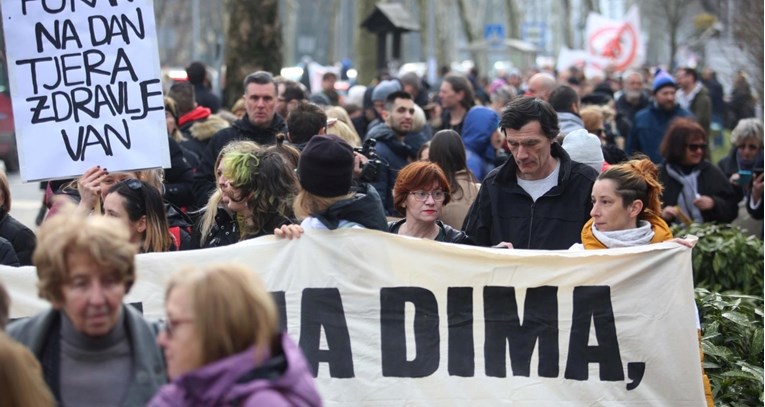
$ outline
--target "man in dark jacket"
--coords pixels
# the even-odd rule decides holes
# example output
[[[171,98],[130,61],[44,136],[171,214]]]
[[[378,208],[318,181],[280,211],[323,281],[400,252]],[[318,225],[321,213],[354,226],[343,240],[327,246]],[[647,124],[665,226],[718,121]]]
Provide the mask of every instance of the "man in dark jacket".
[[[629,135],[631,129],[637,112],[649,106],[651,99],[645,87],[645,81],[642,73],[637,70],[628,70],[622,77],[623,87],[623,91],[617,99],[615,103],[616,115],[616,124],[619,135],[625,138]]]
[[[640,152],[648,156],[654,163],[658,164],[662,162],[662,158],[659,152],[659,146],[670,123],[674,118],[692,116],[691,113],[677,104],[675,98],[677,86],[673,78],[665,72],[659,70],[654,77],[653,88],[654,102],[636,114],[633,125],[626,142],[625,152],[629,155]]]
[[[381,170],[376,181],[372,183],[382,200],[386,215],[398,215],[393,204],[392,190],[399,170],[415,159],[420,146],[426,141],[421,133],[411,133],[414,114],[414,101],[408,93],[401,91],[396,91],[387,96],[382,114],[384,122],[370,129],[367,135],[367,139],[376,139],[376,153],[387,166]]]
[[[207,201],[214,188],[215,174],[214,164],[221,149],[230,142],[236,140],[250,140],[264,146],[274,144],[278,133],[288,134],[285,120],[274,111],[277,97],[277,86],[271,74],[264,71],[257,71],[247,76],[244,80],[244,93],[243,97],[246,112],[243,118],[234,122],[231,126],[220,131],[213,136],[201,158],[201,165],[194,177],[194,194],[198,205],[203,206]]]
[[[579,242],[581,229],[590,216],[591,204],[591,190],[598,173],[589,166],[572,161],[563,148],[554,141],[559,132],[557,115],[549,103],[533,97],[520,97],[513,100],[503,112],[500,126],[512,156],[506,163],[494,170],[484,179],[477,198],[471,207],[465,221],[464,230],[478,245],[551,250],[566,249]]]

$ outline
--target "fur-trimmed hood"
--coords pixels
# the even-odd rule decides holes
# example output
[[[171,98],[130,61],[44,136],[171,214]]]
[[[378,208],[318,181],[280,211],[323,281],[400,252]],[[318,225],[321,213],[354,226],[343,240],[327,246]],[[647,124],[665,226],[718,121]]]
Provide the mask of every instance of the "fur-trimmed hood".
[[[210,115],[207,119],[195,122],[189,127],[188,132],[192,137],[200,141],[205,141],[210,139],[216,133],[221,130],[230,126],[230,123],[217,115]]]

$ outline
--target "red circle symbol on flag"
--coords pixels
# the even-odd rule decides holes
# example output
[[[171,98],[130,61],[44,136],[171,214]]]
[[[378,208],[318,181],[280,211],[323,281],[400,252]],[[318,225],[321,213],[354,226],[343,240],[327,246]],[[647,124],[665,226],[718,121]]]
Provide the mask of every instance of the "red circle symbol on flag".
[[[636,32],[631,24],[623,23],[623,24],[605,27],[595,30],[588,40],[588,52],[592,55],[610,60],[615,65],[616,71],[623,71],[630,67],[637,57],[638,37]],[[598,68],[603,69],[604,67],[597,61],[593,61],[593,65]]]

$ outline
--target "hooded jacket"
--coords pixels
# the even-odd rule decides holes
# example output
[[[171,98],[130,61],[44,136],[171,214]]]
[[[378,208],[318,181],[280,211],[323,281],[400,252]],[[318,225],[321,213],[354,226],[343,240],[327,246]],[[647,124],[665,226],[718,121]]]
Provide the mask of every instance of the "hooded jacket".
[[[210,115],[203,120],[193,121],[181,126],[181,131],[186,139],[179,143],[189,164],[196,173],[201,163],[201,158],[203,154],[214,134],[230,126],[226,120],[216,115]]]
[[[693,116],[690,112],[677,105],[670,111],[665,111],[654,102],[646,108],[636,113],[632,128],[627,138],[625,151],[628,155],[632,155],[637,152],[641,152],[648,156],[654,163],[658,164],[662,162],[662,158],[659,152],[659,147],[670,122],[673,118]]]
[[[590,217],[591,204],[591,190],[598,173],[587,165],[572,161],[564,149],[558,143],[551,143],[551,155],[560,161],[560,170],[557,185],[538,198],[536,203],[517,182],[517,166],[514,159],[509,159],[506,163],[492,171],[483,182],[477,198],[467,215],[463,229],[478,245],[485,246],[496,245],[503,241],[512,243],[514,248],[525,249],[564,250],[580,242],[580,233],[583,226]]]
[[[279,347],[261,363],[255,362],[255,348],[250,348],[244,351],[206,365],[179,377],[163,387],[149,403],[149,407],[214,406],[305,406],[321,406],[322,402],[302,353],[286,334],[282,334]]]
[[[579,115],[573,113],[567,112],[556,112],[558,117],[560,132],[565,136],[572,132],[576,130],[585,129],[583,121]]]
[[[380,198],[375,189],[371,185],[365,184],[360,187],[361,191],[356,193],[351,198],[334,203],[327,210],[322,213],[306,219],[304,225],[312,222],[311,218],[330,230],[334,230],[343,227],[358,225],[368,229],[372,229],[386,232],[388,227],[387,222]]]
[[[493,167],[493,165],[496,155],[496,151],[491,143],[492,136],[499,126],[499,117],[497,113],[491,109],[481,106],[475,106],[469,110],[464,119],[461,135],[467,151],[467,163],[468,167],[479,180],[483,179]]]

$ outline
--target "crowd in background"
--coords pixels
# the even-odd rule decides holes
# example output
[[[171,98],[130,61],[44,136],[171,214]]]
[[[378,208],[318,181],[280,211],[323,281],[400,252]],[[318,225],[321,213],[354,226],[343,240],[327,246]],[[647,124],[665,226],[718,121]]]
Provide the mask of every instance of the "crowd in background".
[[[33,353],[22,355],[31,371],[25,389],[38,388],[39,401],[7,398],[9,404],[118,405],[216,405],[221,404],[316,405],[321,403],[304,360],[292,340],[278,332],[274,303],[250,271],[231,265],[188,271],[171,279],[166,295],[167,322],[162,328],[148,322],[122,302],[135,280],[134,254],[218,247],[274,233],[279,238],[298,238],[308,229],[364,228],[450,243],[510,248],[554,249],[600,249],[673,241],[670,224],[746,221],[751,233],[762,237],[763,197],[763,126],[745,76],[739,73],[728,97],[711,69],[639,69],[587,79],[577,67],[560,72],[507,70],[492,77],[443,70],[437,82],[430,84],[413,72],[380,76],[369,86],[357,85],[339,93],[336,73],[324,73],[319,90],[260,70],[243,78],[244,96],[227,110],[209,89],[204,65],[192,62],[187,69],[188,80],[171,84],[164,103],[172,168],[117,173],[95,165],[77,179],[46,184],[47,215],[37,237],[9,215],[11,198],[5,177],[0,177],[0,261],[7,265],[36,265],[41,296],[55,305],[53,310],[11,325],[9,333]],[[719,163],[711,163],[710,150],[721,143],[724,129],[730,129],[730,150]],[[255,319],[237,318],[258,309]]]

